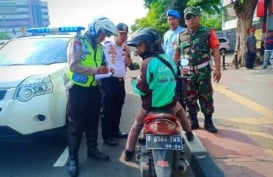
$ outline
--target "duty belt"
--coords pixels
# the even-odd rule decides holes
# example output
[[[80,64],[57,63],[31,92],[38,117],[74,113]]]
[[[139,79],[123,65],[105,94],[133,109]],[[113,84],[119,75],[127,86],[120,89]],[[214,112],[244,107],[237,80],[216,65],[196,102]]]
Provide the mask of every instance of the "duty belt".
[[[185,66],[182,68],[189,69],[192,71],[195,71],[205,67],[209,65],[210,63],[210,61],[207,61],[205,62],[195,66]]]
[[[208,61],[205,62],[195,66],[183,66],[181,69],[181,73],[184,75],[193,74],[198,72],[198,70],[203,68],[209,65],[211,63]]]

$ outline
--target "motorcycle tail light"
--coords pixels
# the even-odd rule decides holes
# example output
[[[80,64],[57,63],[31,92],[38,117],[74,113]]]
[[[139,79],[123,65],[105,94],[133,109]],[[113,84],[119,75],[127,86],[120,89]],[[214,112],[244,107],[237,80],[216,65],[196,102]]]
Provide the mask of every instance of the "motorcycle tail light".
[[[160,134],[165,135],[174,134],[178,134],[181,132],[181,128],[180,124],[177,120],[177,119],[174,115],[170,114],[160,113],[162,114],[155,114],[146,116],[144,120],[144,129],[145,133],[154,134]]]
[[[157,162],[157,166],[164,167],[169,167],[170,165],[168,161],[160,160],[158,161]]]

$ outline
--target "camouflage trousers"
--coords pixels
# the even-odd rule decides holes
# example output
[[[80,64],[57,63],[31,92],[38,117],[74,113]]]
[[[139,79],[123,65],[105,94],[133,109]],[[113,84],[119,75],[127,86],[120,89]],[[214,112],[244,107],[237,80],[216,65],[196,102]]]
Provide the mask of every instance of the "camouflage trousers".
[[[184,100],[186,104],[187,110],[190,113],[196,113],[200,111],[200,106],[201,108],[201,112],[205,114],[211,114],[214,112],[213,97],[213,90],[211,78],[211,73],[209,72],[205,72],[207,73],[197,74],[191,74],[191,76],[186,79],[184,79]]]

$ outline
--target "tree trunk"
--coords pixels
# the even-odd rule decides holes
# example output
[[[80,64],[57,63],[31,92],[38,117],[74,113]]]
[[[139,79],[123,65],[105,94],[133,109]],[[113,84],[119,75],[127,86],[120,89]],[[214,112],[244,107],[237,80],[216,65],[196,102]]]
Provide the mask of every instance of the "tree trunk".
[[[246,39],[248,35],[248,30],[251,26],[252,28],[252,22],[254,13],[258,0],[244,0],[243,4],[238,1],[235,2],[234,6],[235,12],[237,16],[238,19],[237,24],[236,41],[236,45],[235,49],[238,53],[238,65],[241,66],[245,64],[246,60],[246,51],[247,53],[246,44]],[[235,61],[235,57],[232,62],[234,65]]]
[[[242,19],[238,19],[237,26],[236,47],[237,47],[236,49],[238,52],[238,65],[241,66],[245,64],[246,60],[247,47],[246,46],[246,41],[248,34],[248,30],[251,26],[252,28],[252,18],[250,19],[244,18],[240,18]]]

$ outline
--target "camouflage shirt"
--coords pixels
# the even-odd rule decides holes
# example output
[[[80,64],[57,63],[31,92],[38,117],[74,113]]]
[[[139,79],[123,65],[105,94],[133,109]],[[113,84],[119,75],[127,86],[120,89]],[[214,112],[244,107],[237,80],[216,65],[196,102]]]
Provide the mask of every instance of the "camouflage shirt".
[[[203,27],[199,27],[194,33],[190,33],[188,29],[180,33],[178,38],[177,39],[176,43],[177,49],[178,50],[180,51],[181,57],[190,59],[189,60],[189,65],[194,66],[198,65],[207,61],[210,60],[210,47],[209,43],[210,31],[209,29]]]

